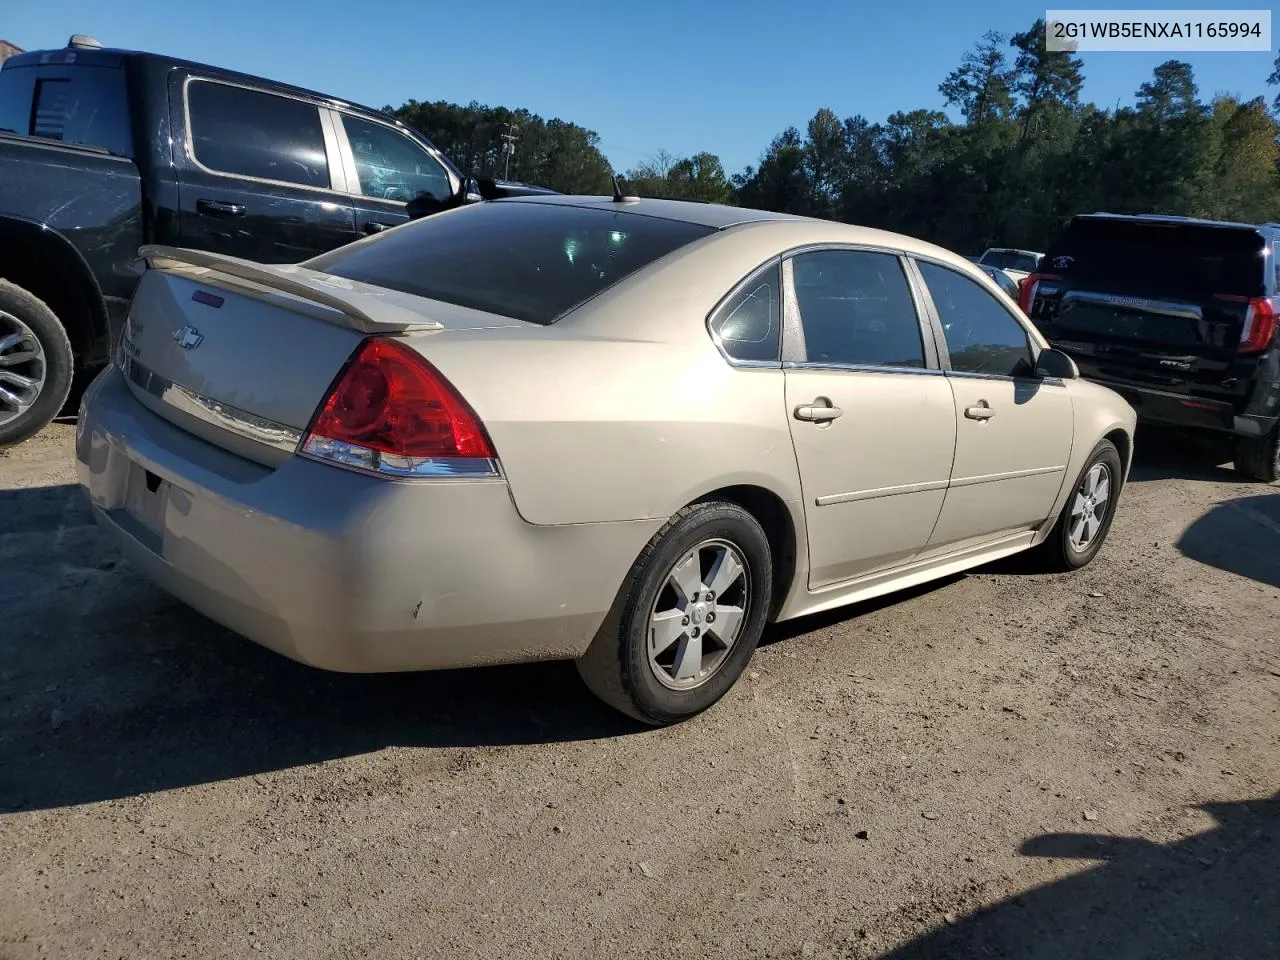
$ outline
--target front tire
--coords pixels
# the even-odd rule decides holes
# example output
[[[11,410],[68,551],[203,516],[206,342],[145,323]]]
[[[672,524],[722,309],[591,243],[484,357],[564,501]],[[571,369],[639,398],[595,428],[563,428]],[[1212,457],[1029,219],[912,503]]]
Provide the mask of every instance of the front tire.
[[[62,409],[70,390],[74,369],[74,359],[67,333],[55,314],[44,302],[25,290],[4,280],[0,280],[0,447],[16,444],[31,437],[56,417]]]
[[[1236,471],[1246,477],[1268,483],[1273,482],[1280,478],[1280,423],[1264,435],[1259,437],[1242,437],[1238,439],[1234,463]]]
[[[1054,528],[1037,549],[1041,568],[1054,571],[1071,571],[1085,566],[1095,557],[1109,533],[1122,483],[1123,469],[1118,450],[1110,440],[1101,440],[1091,453],[1076,481]]]
[[[682,508],[650,541],[633,566],[610,613],[585,655],[577,661],[578,672],[592,692],[616,709],[646,724],[664,725],[682,721],[712,706],[731,688],[747,665],[764,629],[772,599],[772,559],[767,536],[757,520],[741,506],[725,502],[705,502]]]

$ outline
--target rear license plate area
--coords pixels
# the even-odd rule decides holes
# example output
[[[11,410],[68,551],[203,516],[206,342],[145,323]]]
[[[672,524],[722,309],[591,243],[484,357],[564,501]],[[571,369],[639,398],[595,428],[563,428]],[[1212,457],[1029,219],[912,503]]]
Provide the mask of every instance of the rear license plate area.
[[[131,463],[125,491],[124,512],[140,527],[158,539],[163,535],[165,515],[170,489],[170,483],[136,463]]]

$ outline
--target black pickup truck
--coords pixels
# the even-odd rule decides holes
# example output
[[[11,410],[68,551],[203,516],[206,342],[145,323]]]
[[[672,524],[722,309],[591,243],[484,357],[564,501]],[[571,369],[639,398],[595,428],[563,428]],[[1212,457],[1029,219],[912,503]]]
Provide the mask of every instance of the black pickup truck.
[[[297,262],[388,227],[464,203],[545,189],[463,176],[424,136],[383,113],[318,93],[209,66],[141,52],[106,49],[90,38],[73,37],[67,48],[14,55],[0,67],[0,446],[22,441],[59,414],[77,374],[88,375],[108,359],[138,278],[131,266],[141,244],[158,243],[214,251],[267,263]]]

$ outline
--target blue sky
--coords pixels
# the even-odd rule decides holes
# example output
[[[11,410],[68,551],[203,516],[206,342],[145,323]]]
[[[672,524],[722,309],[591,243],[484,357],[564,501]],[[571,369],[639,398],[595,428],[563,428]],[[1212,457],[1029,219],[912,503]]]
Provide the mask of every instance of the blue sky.
[[[181,4],[166,0],[10,0],[0,19],[0,36],[26,49],[62,46],[72,32],[88,33],[107,45],[163,52],[289,82],[378,107],[410,98],[523,106],[546,117],[558,116],[595,130],[613,166],[624,170],[662,148],[678,156],[706,150],[720,155],[729,173],[756,161],[772,137],[792,123],[801,128],[824,105],[843,117],[860,113],[877,122],[896,110],[943,106],[936,86],[985,30],[1023,31],[1047,9],[1033,2],[990,0],[982,4],[945,2],[869,3],[864,0],[812,0],[794,4],[758,1],[659,0],[624,5],[573,0],[459,2],[310,0],[304,4],[241,0]],[[1169,54],[1095,53],[1085,55],[1085,98],[1107,107],[1132,102],[1134,91]],[[1193,65],[1203,98],[1220,91],[1252,96],[1264,92],[1273,53],[1178,54]],[[1206,3],[1164,3],[1170,8],[1205,8]]]

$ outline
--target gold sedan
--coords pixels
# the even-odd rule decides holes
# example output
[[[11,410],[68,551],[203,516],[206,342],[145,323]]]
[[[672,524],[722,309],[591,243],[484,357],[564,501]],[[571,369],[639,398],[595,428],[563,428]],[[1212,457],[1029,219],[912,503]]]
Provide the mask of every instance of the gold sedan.
[[[305,663],[341,671],[418,670],[556,658],[574,659],[591,690],[646,723],[678,722],[714,704],[741,675],[767,623],[838,607],[1029,550],[1059,570],[1086,565],[1104,543],[1131,460],[1135,412],[1116,394],[1080,379],[1072,360],[1049,348],[1012,301],[966,259],[919,240],[860,227],[736,208],[658,200],[549,196],[484,202],[407,224],[296,266],[269,266],[198,251],[151,247],[116,359],[86,393],[78,433],[79,472],[100,523],[142,572],[187,603],[248,638]]]

